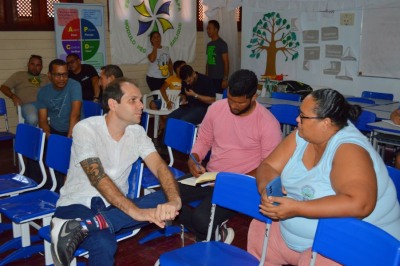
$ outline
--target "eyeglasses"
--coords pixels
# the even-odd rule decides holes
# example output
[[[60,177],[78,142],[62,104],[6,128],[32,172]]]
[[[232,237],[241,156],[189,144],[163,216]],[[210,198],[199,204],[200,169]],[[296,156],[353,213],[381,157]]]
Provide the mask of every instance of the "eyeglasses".
[[[68,73],[52,73],[52,76],[57,79],[60,79],[62,77],[66,79],[67,77],[68,79]]]
[[[317,117],[319,116],[314,117],[304,116],[301,114],[299,114],[301,124],[302,122],[303,124],[303,119],[324,119],[324,117]]]

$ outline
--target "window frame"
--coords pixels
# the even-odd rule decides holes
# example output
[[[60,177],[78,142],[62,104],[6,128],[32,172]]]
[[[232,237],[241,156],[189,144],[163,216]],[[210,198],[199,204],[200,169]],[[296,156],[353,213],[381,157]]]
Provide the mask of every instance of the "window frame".
[[[204,31],[205,30],[203,25],[203,21],[199,19],[200,17],[200,1],[202,0],[196,0],[196,19],[197,31],[200,32]],[[240,32],[241,32],[242,28],[242,6],[240,6],[239,17],[239,21],[237,21],[237,31]]]
[[[18,17],[17,6],[17,1],[13,0],[0,0],[0,31],[54,31],[54,17],[47,17],[47,1],[39,0],[31,0],[32,10],[32,17]],[[61,3],[83,3],[83,0],[60,0]]]

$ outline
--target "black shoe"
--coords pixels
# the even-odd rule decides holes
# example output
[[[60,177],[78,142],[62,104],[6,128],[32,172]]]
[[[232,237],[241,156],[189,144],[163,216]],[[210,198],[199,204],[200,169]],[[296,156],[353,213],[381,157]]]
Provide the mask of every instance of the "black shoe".
[[[51,249],[54,265],[59,266],[68,266],[72,260],[74,256],[75,251],[83,240],[88,236],[88,232],[82,228],[79,221],[73,220],[66,220],[58,218],[53,218],[51,224],[51,241],[52,239]]]

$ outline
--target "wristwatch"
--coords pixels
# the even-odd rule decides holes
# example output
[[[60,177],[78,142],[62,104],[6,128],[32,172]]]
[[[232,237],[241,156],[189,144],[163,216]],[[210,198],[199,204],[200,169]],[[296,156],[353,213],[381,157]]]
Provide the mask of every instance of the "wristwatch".
[[[198,94],[195,94],[194,97],[196,100],[198,98]]]

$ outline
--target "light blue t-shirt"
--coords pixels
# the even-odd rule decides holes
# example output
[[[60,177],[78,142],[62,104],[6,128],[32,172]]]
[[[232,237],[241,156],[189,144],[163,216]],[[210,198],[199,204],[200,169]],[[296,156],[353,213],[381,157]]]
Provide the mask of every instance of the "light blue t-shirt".
[[[66,86],[62,90],[58,90],[54,89],[53,85],[54,84],[50,83],[42,87],[39,91],[37,97],[37,103],[38,109],[47,109],[48,115],[50,119],[50,123],[52,128],[58,131],[63,132],[68,132],[69,129],[70,115],[72,108],[72,101],[82,101],[82,91],[80,83],[72,79],[68,79]]]
[[[301,201],[305,201],[312,200],[335,194],[331,186],[330,175],[332,164],[337,148],[344,143],[352,143],[360,146],[367,150],[371,157],[376,174],[378,191],[377,196],[377,202],[375,208],[371,214],[363,220],[383,229],[398,239],[400,239],[400,207],[398,202],[394,185],[388,174],[385,164],[380,156],[372,146],[365,136],[358,131],[350,121],[349,125],[345,127],[338,132],[331,138],[321,159],[317,165],[308,171],[302,161],[303,155],[308,143],[296,133],[296,140],[297,146],[292,156],[285,167],[281,175],[282,179],[282,184],[285,188],[289,197]],[[300,217],[295,217],[280,221],[280,226],[283,238],[288,246],[295,251],[302,252],[312,246],[318,220]]]

